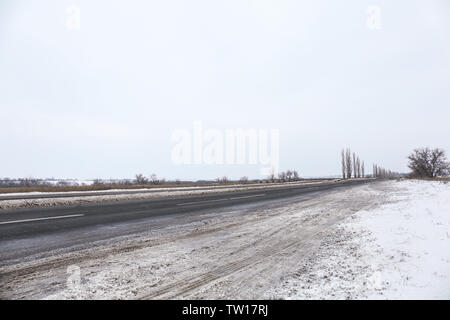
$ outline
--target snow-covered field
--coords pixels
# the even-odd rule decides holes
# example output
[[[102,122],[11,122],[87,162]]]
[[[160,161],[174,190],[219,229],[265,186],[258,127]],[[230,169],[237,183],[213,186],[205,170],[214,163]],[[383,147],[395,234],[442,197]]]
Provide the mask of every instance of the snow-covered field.
[[[320,250],[314,253],[312,259],[306,261],[298,273],[293,273],[284,277],[282,284],[270,291],[274,296],[292,299],[316,298],[321,299],[349,298],[390,299],[450,299],[450,184],[435,182],[413,180],[393,183],[381,206],[359,211],[344,222],[332,228],[321,244]]]
[[[171,298],[220,299],[355,299],[450,298],[450,184],[424,181],[385,181],[275,202],[174,219],[172,223],[158,229],[152,229],[134,239],[116,239],[108,244],[74,253],[56,254],[50,258],[0,268],[0,298],[89,299],[152,299]]]
[[[390,195],[391,204],[369,212],[361,211],[352,222],[344,225],[351,230],[369,230],[373,236],[358,239],[363,249],[372,253],[368,257],[371,264],[379,267],[380,272],[374,275],[375,286],[387,288],[381,297],[392,299],[450,299],[450,185],[438,182],[418,181],[402,182],[404,189]],[[369,297],[377,298],[380,294],[373,294]],[[380,255],[374,254],[378,248]]]

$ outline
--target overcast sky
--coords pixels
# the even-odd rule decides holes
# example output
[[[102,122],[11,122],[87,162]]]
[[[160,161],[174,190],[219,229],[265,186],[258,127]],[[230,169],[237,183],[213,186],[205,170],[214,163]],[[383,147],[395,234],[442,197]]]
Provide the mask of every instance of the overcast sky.
[[[260,167],[253,165],[176,165],[171,161],[172,133],[180,128],[192,131],[194,121],[201,121],[203,127],[221,130],[238,128],[280,129],[280,169],[296,168],[302,176],[326,176],[340,173],[340,149],[347,146],[360,155],[370,169],[373,162],[396,171],[406,171],[406,156],[413,148],[422,146],[441,147],[450,152],[450,2],[445,0],[365,1],[236,0],[94,1],[35,1],[1,0],[0,8],[0,177],[125,178],[140,172],[168,178],[197,179],[227,175],[233,179],[241,176],[258,177]],[[367,8],[373,4],[380,9],[380,29],[368,27],[368,19],[374,18]],[[80,10],[79,29],[73,22],[73,5]]]

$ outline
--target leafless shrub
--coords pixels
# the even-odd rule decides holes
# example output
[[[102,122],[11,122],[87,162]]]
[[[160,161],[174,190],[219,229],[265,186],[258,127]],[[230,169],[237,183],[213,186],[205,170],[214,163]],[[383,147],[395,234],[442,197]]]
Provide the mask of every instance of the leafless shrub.
[[[224,184],[228,183],[229,180],[228,179],[226,176],[222,176],[224,177],[219,177],[215,180],[219,183]]]
[[[246,176],[241,177],[239,180],[241,183],[247,183],[248,181],[248,177]]]
[[[139,185],[143,185],[148,184],[148,179],[142,174],[136,174],[135,179],[135,183]]]
[[[292,181],[293,179],[293,170],[287,170],[286,173],[286,178],[288,181]]]
[[[154,173],[150,175],[150,182],[153,184],[159,184],[160,181],[159,180],[156,175],[156,173],[155,175]]]
[[[272,167],[271,171],[267,177],[266,183],[267,182],[275,182],[275,172],[273,168]]]
[[[92,186],[100,186],[105,185],[104,181],[101,179],[94,179],[92,184],[94,185]]]

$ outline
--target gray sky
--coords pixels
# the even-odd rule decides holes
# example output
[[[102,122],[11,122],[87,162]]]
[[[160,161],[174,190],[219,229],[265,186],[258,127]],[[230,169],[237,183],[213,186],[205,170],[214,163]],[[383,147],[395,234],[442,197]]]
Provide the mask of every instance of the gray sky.
[[[348,146],[360,155],[370,169],[373,162],[396,171],[406,171],[406,156],[413,148],[422,146],[441,147],[450,151],[450,1],[301,1],[297,0],[111,1],[47,1],[1,0],[0,7],[0,177],[17,177],[21,176],[86,178],[133,177],[135,173],[156,174],[165,178],[198,179],[227,175],[232,178],[243,176],[258,177],[260,167],[252,165],[174,165],[171,159],[172,133],[178,129],[192,130],[194,121],[201,121],[204,127],[222,130],[229,128],[280,129],[280,169],[296,168],[302,176],[322,176],[340,173],[340,149]],[[381,8],[381,30],[367,28],[370,4]],[[67,27],[70,15],[66,10],[71,4],[80,8],[80,30]]]

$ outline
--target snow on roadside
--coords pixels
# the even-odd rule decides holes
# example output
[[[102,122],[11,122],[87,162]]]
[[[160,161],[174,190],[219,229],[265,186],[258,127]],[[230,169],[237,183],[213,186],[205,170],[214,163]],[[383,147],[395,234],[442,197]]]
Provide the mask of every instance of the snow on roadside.
[[[373,255],[372,262],[382,264],[383,270],[379,276],[379,281],[385,283],[386,287],[384,298],[393,299],[450,299],[450,185],[445,183],[424,181],[405,181],[400,184],[408,190],[392,196],[394,203],[368,214],[362,211],[359,215],[361,219],[353,224],[353,228],[368,228],[376,239],[375,243],[383,249],[384,254],[380,256]],[[377,298],[373,294],[371,298]]]
[[[227,188],[223,186],[192,186],[188,187],[184,186],[182,187],[162,187],[140,188],[118,189],[92,190],[70,191],[44,192],[40,191],[25,192],[7,193],[0,193],[0,199],[9,197],[14,196],[24,196],[24,197],[32,195],[33,196],[55,196],[77,194],[85,195],[100,193],[118,193],[118,192],[126,194],[126,193],[145,192],[170,191],[180,191],[206,189]],[[241,187],[245,185],[229,185],[229,187]]]
[[[276,186],[301,185],[313,184],[327,182],[338,181],[341,179],[328,179],[324,180],[320,180],[316,181],[306,180],[278,183],[265,183],[262,185],[259,183],[248,183],[244,184],[240,183],[223,185],[190,186],[170,187],[156,187],[142,188],[116,189],[94,190],[64,191],[53,191],[49,192],[37,191],[24,192],[4,193],[0,193],[0,199],[15,196],[37,196],[41,195],[46,196],[54,196],[76,194],[84,194],[107,193],[118,193],[116,192],[125,193],[146,192],[167,191],[165,192],[178,191],[203,190],[214,189],[242,188]]]
[[[316,182],[307,182],[302,181],[298,182],[280,183],[268,184],[232,185],[224,187],[225,186],[193,187],[195,188],[188,187],[172,188],[146,189],[141,193],[126,193],[106,195],[88,195],[53,198],[35,198],[7,200],[2,200],[0,195],[0,210],[36,207],[47,207],[67,205],[75,205],[98,202],[113,201],[142,200],[163,197],[170,197],[190,195],[197,195],[217,193],[221,193],[264,189],[269,187],[274,188],[281,188],[287,185],[309,185],[325,183],[330,183],[330,181]],[[60,195],[65,193],[54,193]],[[67,192],[68,195],[74,192]],[[10,196],[15,194],[8,194]],[[335,181],[339,181],[337,178]],[[50,194],[42,193],[46,195]]]
[[[49,198],[24,199],[10,200],[0,200],[0,210],[36,207],[47,207],[69,205],[75,205],[100,202],[114,201],[140,200],[164,197],[172,197],[186,195],[195,195],[231,191],[235,189],[210,190],[171,191],[155,192],[147,192],[131,194],[96,195],[71,197]]]
[[[450,299],[450,184],[440,182],[418,181],[413,180],[389,183],[391,189],[382,205],[373,209],[361,210],[339,225],[331,229],[323,239],[319,248],[303,261],[297,271],[284,276],[279,286],[267,293],[267,298],[303,299]]]

